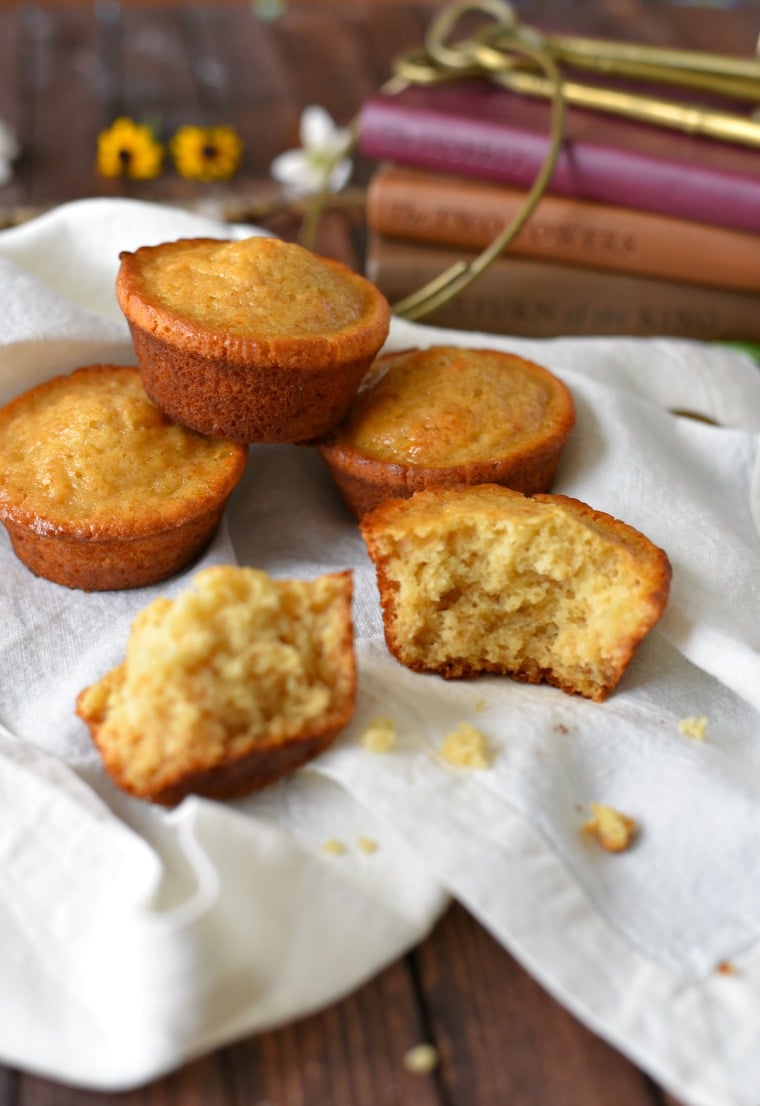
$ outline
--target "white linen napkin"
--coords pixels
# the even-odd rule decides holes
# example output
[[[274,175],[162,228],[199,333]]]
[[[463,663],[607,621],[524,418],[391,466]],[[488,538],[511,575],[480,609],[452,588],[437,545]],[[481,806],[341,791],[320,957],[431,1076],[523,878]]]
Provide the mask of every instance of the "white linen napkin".
[[[132,800],[111,785],[72,706],[77,692],[121,658],[131,617],[156,594],[175,594],[198,566],[153,589],[84,595],[35,578],[17,561],[0,533],[0,794],[0,1058],[81,1086],[117,1089],[145,1081],[202,1051],[306,1013],[344,994],[423,937],[453,894],[567,1006],[685,1101],[698,1106],[754,1106],[760,1098],[760,812],[760,372],[746,355],[720,348],[668,339],[561,339],[535,342],[394,322],[387,348],[446,342],[512,350],[543,363],[569,383],[579,416],[554,486],[640,528],[667,551],[675,569],[669,607],[612,696],[602,705],[495,677],[456,683],[410,673],[390,658],[384,645],[373,567],[318,455],[289,445],[255,447],[220,534],[203,561],[236,559],[285,577],[353,567],[360,684],[356,718],[327,754],[268,791],[226,804],[191,798],[169,812]],[[90,200],[70,204],[0,235],[0,281],[6,313],[0,340],[0,401],[49,376],[96,360],[135,361],[113,292],[119,250],[189,235],[242,236],[252,228],[230,228],[182,211],[128,201]],[[580,830],[592,800],[609,803],[636,817],[642,831],[633,850],[615,857],[594,847]],[[486,733],[493,761],[486,771],[454,770],[439,758],[441,738],[461,719]],[[358,737],[376,715],[393,718],[399,741],[385,756],[366,752]],[[697,742],[678,731],[685,716],[707,717],[706,740]],[[331,837],[346,843],[344,855],[327,855],[321,847]],[[714,419],[714,425],[670,413],[676,408]],[[377,851],[362,853],[359,837],[375,839]]]

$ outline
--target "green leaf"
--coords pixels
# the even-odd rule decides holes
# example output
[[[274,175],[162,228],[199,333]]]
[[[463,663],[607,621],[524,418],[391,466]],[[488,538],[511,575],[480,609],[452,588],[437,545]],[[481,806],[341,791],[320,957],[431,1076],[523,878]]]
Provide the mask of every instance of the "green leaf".
[[[741,341],[734,341],[722,340],[714,344],[722,345],[748,353],[752,357],[760,364],[760,343]]]

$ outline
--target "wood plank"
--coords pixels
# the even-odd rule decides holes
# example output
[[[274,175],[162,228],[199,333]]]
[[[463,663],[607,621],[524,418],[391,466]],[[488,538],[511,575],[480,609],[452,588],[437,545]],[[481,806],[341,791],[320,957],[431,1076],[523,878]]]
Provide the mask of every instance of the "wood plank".
[[[625,39],[632,42],[684,50],[705,50],[739,56],[752,57],[752,52],[760,26],[757,9],[753,13],[749,6],[729,12],[696,6],[685,7],[670,3],[652,5],[646,12],[646,18],[641,18],[636,6],[601,7],[597,10],[598,30],[588,32],[604,37]],[[673,96],[679,96],[676,88]]]
[[[272,27],[292,78],[294,98],[299,105],[318,103],[325,107],[340,125],[348,124],[358,106],[374,89],[373,81],[362,64],[360,54],[356,47],[355,24],[351,18],[330,16],[319,10],[311,10],[308,5],[298,6],[292,5]]]
[[[21,93],[21,80],[18,13],[13,10],[0,10],[0,118],[13,132],[21,144],[27,144],[26,137],[30,127],[29,115]],[[30,166],[29,157],[22,161],[16,161],[13,166],[13,178],[6,185],[0,185],[0,205],[19,205],[25,201],[25,189],[24,178]]]
[[[99,121],[98,99],[92,63],[95,56],[93,24],[90,14],[79,9],[62,9],[51,12],[28,4],[20,9],[20,40],[19,45],[20,95],[28,113],[23,131],[25,203],[44,204],[92,194],[95,183],[93,169],[95,151],[93,138]]]
[[[249,10],[242,12],[227,8],[193,7],[184,13],[196,41],[203,40],[203,57],[209,69],[224,74],[213,114],[208,112],[208,121],[229,124],[237,130],[245,144],[245,160],[240,181],[268,179],[270,162],[279,153],[298,142],[298,123],[303,105],[297,95],[293,75],[281,46],[281,38],[274,33],[271,25],[254,17]]]
[[[135,119],[159,118],[166,131],[200,112],[202,105],[201,82],[183,31],[182,9],[156,7],[136,9],[126,6],[121,9],[121,43],[123,75],[122,110]]]
[[[363,58],[373,87],[378,88],[388,80],[392,74],[391,62],[397,55],[423,45],[425,32],[431,21],[432,14],[428,8],[418,2],[413,5],[388,8],[381,5],[370,5],[357,30],[357,36],[361,37]]]
[[[241,1050],[227,1050],[241,1105],[261,1100],[298,1106],[371,1106],[376,1102],[402,1102],[407,1106],[437,1106],[440,1102],[434,1079],[411,1076],[403,1071],[403,1057],[409,1048],[420,1041],[423,1032],[409,971],[401,961],[348,999],[318,1017],[306,1019],[278,1033],[265,1035]],[[259,1062],[251,1064],[252,1055]]]
[[[224,102],[216,105],[218,111],[227,109],[239,102],[270,105],[288,99],[291,94],[291,79],[271,23],[256,17],[248,7],[242,11],[235,8],[193,4],[184,9],[183,18],[194,39],[193,49],[204,63],[223,69]]]
[[[184,9],[168,7],[133,8],[123,7],[118,9],[113,32],[117,45],[116,83],[113,115],[103,121],[103,126],[109,125],[115,114],[124,114],[137,121],[148,123],[167,146],[167,154],[162,175],[153,180],[134,182],[120,181],[103,183],[102,189],[105,194],[127,195],[151,201],[191,202],[203,191],[196,182],[182,179],[172,166],[168,150],[169,139],[181,125],[216,121],[209,111],[215,97],[223,96],[226,73],[207,50],[200,60],[196,56],[198,42],[184,18]]]
[[[716,13],[707,8],[676,9],[680,12],[678,45],[685,49],[707,50],[751,59],[757,56],[755,52],[760,32],[760,9],[755,1],[742,0],[729,13],[725,12],[723,18],[716,18]]]
[[[224,1081],[220,1076],[219,1057],[206,1057],[187,1065],[179,1071],[145,1086],[118,1093],[118,1100],[121,1106],[165,1106],[172,1101],[187,1106],[225,1106],[232,1103]],[[12,1101],[12,1106],[106,1106],[114,1102],[115,1096],[109,1092],[88,1091],[65,1085],[33,1075],[19,1074],[19,1094]],[[11,1106],[11,1100],[0,1098],[4,1106]]]
[[[91,62],[93,69],[93,79],[101,110],[101,126],[105,127],[117,116],[124,112],[123,93],[122,49],[122,8],[118,2],[106,2],[93,5],[92,11],[93,29],[93,55]]]
[[[434,1076],[414,1076],[403,1070],[403,1057],[409,1048],[422,1040],[424,1032],[411,973],[402,959],[350,996],[324,1012],[302,1019],[287,1027],[262,1034],[195,1061],[152,1084],[118,1094],[119,1106],[166,1106],[169,1102],[186,1106],[309,1106],[444,1106]],[[12,1106],[106,1106],[114,1101],[113,1094],[73,1089],[29,1074],[19,1078],[20,1088]],[[3,1094],[2,1072],[0,1068],[0,1102],[10,1106],[11,1098]],[[15,1077],[5,1069],[6,1086],[10,1086]]]
[[[19,1085],[23,1077],[14,1070],[0,1066],[0,1102],[5,1106],[14,1106],[18,1099],[18,1093]]]
[[[651,1106],[659,1100],[649,1079],[553,1000],[482,927],[474,925],[462,906],[452,907],[427,942],[414,954],[431,1036],[439,1043],[443,1083],[448,1102],[460,1106],[493,1106],[499,1102],[513,1106],[540,1106],[581,1103],[585,1106]]]

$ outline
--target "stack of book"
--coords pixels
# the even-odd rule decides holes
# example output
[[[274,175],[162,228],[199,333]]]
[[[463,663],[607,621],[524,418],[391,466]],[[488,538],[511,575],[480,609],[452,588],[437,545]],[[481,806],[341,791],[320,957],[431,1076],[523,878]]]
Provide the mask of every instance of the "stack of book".
[[[538,337],[574,334],[676,335],[705,339],[760,340],[760,151],[574,108],[568,113],[563,147],[548,192],[509,249],[453,301],[428,318],[437,325]],[[484,82],[469,80],[440,86],[411,86],[394,95],[375,95],[363,105],[360,122],[360,152],[379,164],[369,182],[367,204],[367,273],[394,303],[442,272],[452,261],[474,257],[513,219],[540,169],[549,145],[551,107]]]

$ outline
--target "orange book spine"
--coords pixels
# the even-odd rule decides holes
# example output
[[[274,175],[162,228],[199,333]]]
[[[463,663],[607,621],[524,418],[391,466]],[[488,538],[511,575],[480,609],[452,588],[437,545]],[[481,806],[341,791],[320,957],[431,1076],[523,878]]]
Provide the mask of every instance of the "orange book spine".
[[[760,312],[755,294],[578,267],[545,260],[513,257],[499,259],[445,306],[424,319],[430,324],[519,336],[548,337],[567,335],[621,335],[686,337],[701,340],[729,340],[760,341]],[[393,304],[443,272],[450,265],[468,255],[391,239],[370,233],[367,245],[366,273]]]
[[[760,235],[551,194],[544,196],[526,225],[508,248],[511,255],[558,262],[612,272],[629,273],[703,286],[760,293]],[[392,165],[377,170],[369,184],[367,196],[367,224],[370,230],[384,236],[445,247],[478,250],[489,244],[521,209],[525,193],[508,187]]]

